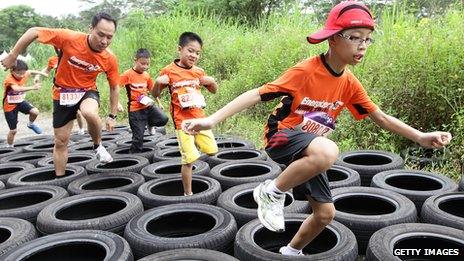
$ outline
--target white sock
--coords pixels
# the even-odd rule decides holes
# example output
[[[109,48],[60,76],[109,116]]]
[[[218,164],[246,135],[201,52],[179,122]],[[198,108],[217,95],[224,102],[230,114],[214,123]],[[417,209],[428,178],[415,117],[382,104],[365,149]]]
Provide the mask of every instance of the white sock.
[[[265,187],[265,191],[269,193],[280,194],[284,193],[284,192],[278,189],[275,184],[275,180],[273,180],[268,184],[269,185]]]
[[[30,126],[34,123],[32,122],[30,122],[29,121],[28,126]]]
[[[192,196],[193,194],[193,192],[188,193],[190,194],[184,193],[184,196]]]
[[[283,255],[296,256],[300,254],[301,250],[297,249],[296,249],[292,247],[288,244],[288,245],[282,248],[282,250],[281,254]]]

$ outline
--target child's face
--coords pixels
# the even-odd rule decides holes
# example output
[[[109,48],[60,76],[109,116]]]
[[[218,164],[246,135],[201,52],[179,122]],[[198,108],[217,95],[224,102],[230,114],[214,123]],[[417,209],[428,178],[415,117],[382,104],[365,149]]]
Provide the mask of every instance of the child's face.
[[[202,49],[201,45],[196,41],[190,41],[188,44],[182,47],[180,46],[178,47],[180,62],[182,66],[189,68],[194,66],[197,62],[200,57],[200,56]]]
[[[150,63],[150,58],[146,58],[140,57],[142,58],[136,58],[134,64],[134,69],[139,72],[143,72],[148,70]]]
[[[12,69],[11,73],[16,79],[20,80],[24,78],[27,71],[25,70],[17,71],[13,71]]]
[[[342,63],[346,64],[355,65],[362,62],[364,56],[366,52],[368,47],[372,40],[372,30],[367,28],[355,28],[345,30],[335,36],[331,42],[331,47],[335,52]]]

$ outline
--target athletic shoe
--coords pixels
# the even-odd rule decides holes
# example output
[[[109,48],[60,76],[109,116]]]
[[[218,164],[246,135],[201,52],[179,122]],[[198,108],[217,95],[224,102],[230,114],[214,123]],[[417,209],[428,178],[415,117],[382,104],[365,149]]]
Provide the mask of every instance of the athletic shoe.
[[[109,163],[113,161],[113,159],[111,155],[110,155],[102,144],[101,143],[95,151],[97,159],[99,159],[100,163]]]
[[[304,256],[303,252],[301,250],[296,254],[291,254],[287,252],[289,251],[285,251],[287,247],[288,246],[284,246],[280,248],[279,251],[280,254],[288,256]]]
[[[36,134],[40,134],[42,133],[42,129],[34,123],[29,123],[28,122],[27,127],[33,130]]]
[[[255,201],[258,205],[258,217],[262,224],[268,229],[275,232],[281,232],[285,231],[285,225],[283,211],[285,198],[285,194],[269,193],[265,192],[264,188],[272,181],[267,179],[265,182],[258,185],[253,191],[253,196]]]
[[[77,132],[78,135],[84,135],[85,134],[85,130],[83,129],[79,129]]]

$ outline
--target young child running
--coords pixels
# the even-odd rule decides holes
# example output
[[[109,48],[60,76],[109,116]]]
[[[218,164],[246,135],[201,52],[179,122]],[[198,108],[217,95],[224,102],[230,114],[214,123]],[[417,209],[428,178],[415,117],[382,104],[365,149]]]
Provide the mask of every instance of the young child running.
[[[374,21],[368,8],[360,2],[348,1],[336,5],[330,12],[324,28],[308,37],[309,43],[314,44],[327,40],[329,48],[327,52],[304,60],[288,70],[276,80],[263,86],[246,92],[207,118],[183,121],[183,130],[193,133],[200,130],[210,129],[227,118],[261,101],[268,101],[283,95],[281,102],[269,117],[265,131],[266,151],[274,161],[288,166],[275,180],[269,180],[259,185],[254,191],[254,197],[258,204],[258,216],[263,225],[270,230],[279,232],[284,231],[285,225],[283,213],[284,199],[284,192],[293,189],[294,194],[305,194],[312,208],[313,212],[302,224],[288,245],[280,248],[279,252],[285,255],[302,255],[302,249],[310,243],[334,218],[335,210],[325,171],[330,168],[338,156],[338,146],[325,136],[335,129],[335,120],[344,107],[348,108],[354,117],[358,120],[368,117],[381,127],[416,142],[425,147],[439,148],[449,144],[452,135],[447,132],[437,132],[424,133],[385,113],[373,103],[360,82],[346,66],[361,63],[368,47],[372,42],[372,33],[374,29]]]
[[[17,59],[15,65],[10,70],[10,74],[7,75],[3,83],[4,91],[3,104],[3,108],[6,120],[10,129],[7,136],[7,147],[14,147],[14,138],[17,132],[18,112],[25,114],[29,114],[29,122],[26,126],[32,130],[37,134],[42,134],[42,129],[34,123],[40,111],[25,100],[26,92],[40,89],[40,82],[36,82],[33,86],[25,86],[30,75],[35,74],[46,76],[45,74],[39,71],[28,70],[28,66],[24,61]]]
[[[207,76],[203,69],[195,66],[199,59],[203,43],[201,37],[192,32],[185,32],[180,35],[178,48],[179,58],[162,69],[159,76],[156,80],[156,93],[158,94],[164,87],[168,86],[171,97],[171,107],[170,109],[172,116],[182,159],[181,160],[182,165],[181,169],[184,195],[192,195],[192,165],[200,156],[200,151],[209,155],[214,155],[218,150],[215,139],[211,130],[200,131],[192,135],[186,134],[181,128],[182,121],[192,119],[206,117],[202,108],[205,107],[205,99],[200,90],[201,86],[205,86],[208,91],[215,94],[217,89],[217,84],[213,77]]]
[[[125,86],[127,92],[128,100],[129,124],[132,131],[132,142],[130,152],[133,153],[142,152],[145,127],[148,125],[148,129],[152,129],[155,126],[159,127],[166,125],[168,118],[164,112],[154,104],[154,102],[148,95],[148,93],[153,91],[154,83],[147,70],[150,64],[150,52],[146,49],[138,49],[135,55],[133,67],[125,71],[120,77],[120,85]],[[157,98],[158,107],[160,104],[159,99]]]

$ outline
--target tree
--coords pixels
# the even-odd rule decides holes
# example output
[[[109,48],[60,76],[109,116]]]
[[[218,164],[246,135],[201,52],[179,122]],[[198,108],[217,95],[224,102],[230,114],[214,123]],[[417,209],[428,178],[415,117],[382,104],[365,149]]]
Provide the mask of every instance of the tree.
[[[95,13],[99,12],[104,11],[108,13],[116,19],[125,18],[130,11],[136,9],[141,10],[148,16],[158,14],[166,11],[168,1],[164,0],[154,0],[150,1],[140,0],[105,0],[101,3],[97,0],[79,0],[82,2],[88,4],[93,7],[89,9],[80,12],[80,16],[85,20],[90,21]]]

